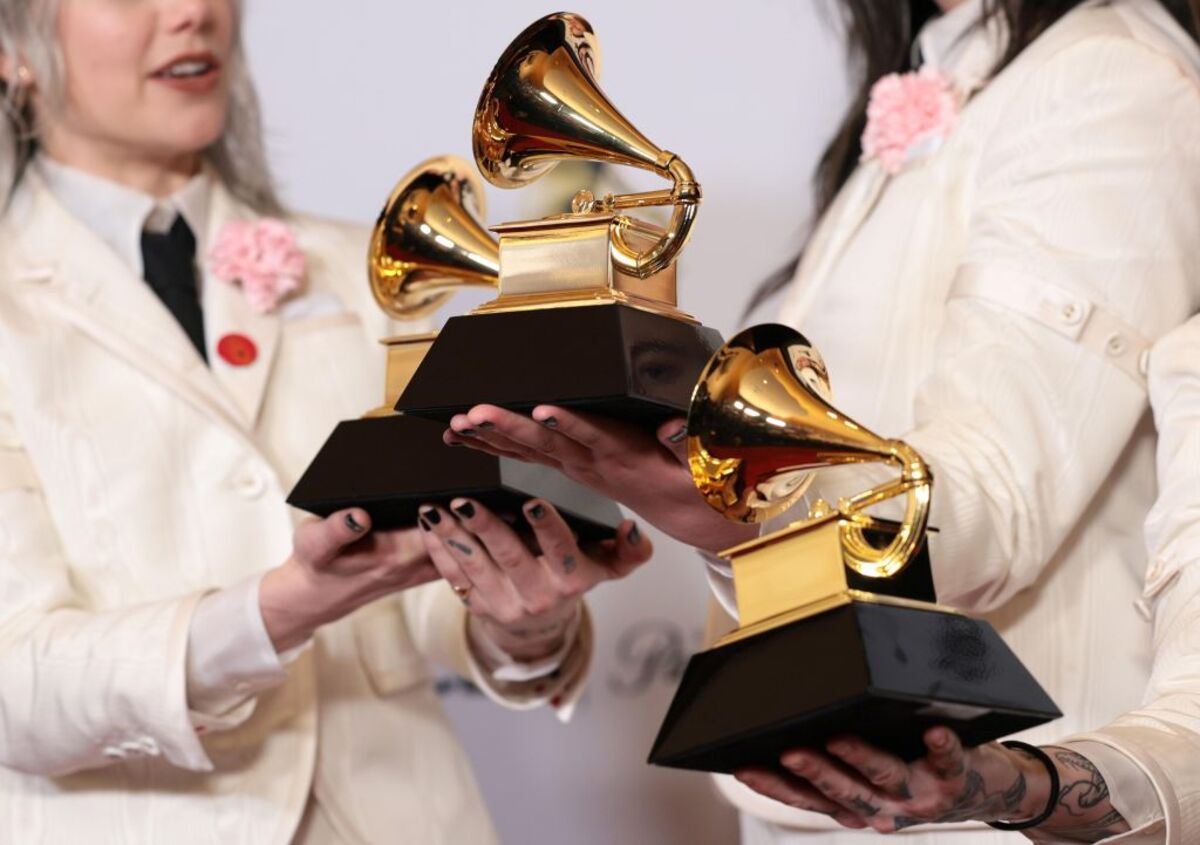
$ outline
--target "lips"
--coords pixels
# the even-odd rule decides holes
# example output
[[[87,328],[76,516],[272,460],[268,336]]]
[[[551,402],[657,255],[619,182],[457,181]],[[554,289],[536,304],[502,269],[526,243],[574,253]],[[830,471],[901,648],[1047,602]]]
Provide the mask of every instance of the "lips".
[[[177,90],[198,93],[202,93],[211,90],[216,84],[221,66],[219,61],[212,52],[198,52],[177,56],[149,75],[151,79],[162,82]]]

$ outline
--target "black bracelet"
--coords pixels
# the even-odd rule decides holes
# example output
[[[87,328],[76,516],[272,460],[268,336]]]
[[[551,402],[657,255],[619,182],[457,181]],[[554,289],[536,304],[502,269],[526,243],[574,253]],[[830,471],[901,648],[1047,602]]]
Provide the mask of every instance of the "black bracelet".
[[[1058,804],[1060,781],[1056,766],[1049,756],[1040,748],[1023,742],[1012,740],[1007,740],[1000,743],[1003,747],[1021,751],[1039,760],[1047,769],[1050,779],[1049,799],[1046,808],[1038,815],[1028,820],[1015,822],[1005,821],[996,821],[986,822],[990,826],[1001,831],[1018,831],[1038,827],[1050,818]]]

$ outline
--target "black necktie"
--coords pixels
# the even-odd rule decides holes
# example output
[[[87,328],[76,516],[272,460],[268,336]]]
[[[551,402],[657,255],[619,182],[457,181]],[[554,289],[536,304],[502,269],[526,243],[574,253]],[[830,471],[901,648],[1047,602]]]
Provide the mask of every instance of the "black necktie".
[[[145,280],[179,323],[203,359],[207,362],[204,334],[204,322],[198,294],[195,267],[196,242],[194,235],[182,216],[177,216],[170,230],[165,233],[143,231],[141,242]]]

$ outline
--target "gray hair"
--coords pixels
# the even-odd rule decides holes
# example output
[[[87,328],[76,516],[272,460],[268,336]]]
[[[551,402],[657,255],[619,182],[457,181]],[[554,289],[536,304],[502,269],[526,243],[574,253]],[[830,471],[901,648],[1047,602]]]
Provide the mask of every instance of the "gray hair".
[[[230,76],[230,99],[224,132],[203,154],[230,192],[259,213],[278,214],[283,212],[267,162],[263,140],[261,115],[257,93],[249,74],[240,34],[240,0],[234,0],[239,16],[232,54],[225,67]],[[58,0],[0,0],[0,55],[16,58],[31,71],[38,84],[39,97],[46,108],[58,108],[64,103],[65,83],[64,62],[56,35]],[[36,118],[26,92],[15,77],[11,80],[0,79],[0,212],[7,205],[38,148]]]

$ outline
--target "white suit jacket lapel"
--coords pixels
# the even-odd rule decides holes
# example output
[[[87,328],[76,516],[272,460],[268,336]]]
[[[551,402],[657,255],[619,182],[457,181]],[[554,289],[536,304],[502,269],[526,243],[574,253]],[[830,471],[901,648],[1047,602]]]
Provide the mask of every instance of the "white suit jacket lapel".
[[[138,278],[99,237],[65,210],[41,182],[36,173],[30,172],[22,191],[28,201],[22,218],[14,222],[21,227],[14,269],[19,280],[38,285],[48,307],[113,353],[170,389],[208,415],[239,427],[236,407],[229,401],[173,316],[143,280]]]
[[[780,319],[787,324],[801,326],[816,297],[831,274],[832,268],[876,205],[882,192],[892,179],[876,159],[860,165],[845,185],[807,248],[788,297],[782,305]],[[1007,42],[1007,30],[1002,18],[996,17],[970,31],[951,62],[945,62],[927,42],[924,51],[933,54],[925,57],[946,75],[958,90],[963,105],[984,87]]]
[[[202,275],[202,297],[209,362],[213,376],[236,405],[240,420],[251,429],[255,424],[269,380],[280,333],[280,319],[277,310],[263,315],[253,310],[241,289],[214,276],[210,269],[207,256],[199,256],[198,261]],[[257,215],[236,201],[218,181],[214,181],[206,243],[215,246],[224,223],[234,219],[253,219]],[[223,338],[241,335],[254,345],[255,353],[253,361],[247,364],[233,363],[221,355],[218,348]]]
[[[794,282],[789,286],[778,317],[785,324],[803,328],[803,322],[817,295],[828,278],[835,263],[872,210],[890,178],[878,161],[869,161],[860,165],[840,192],[806,248]]]

